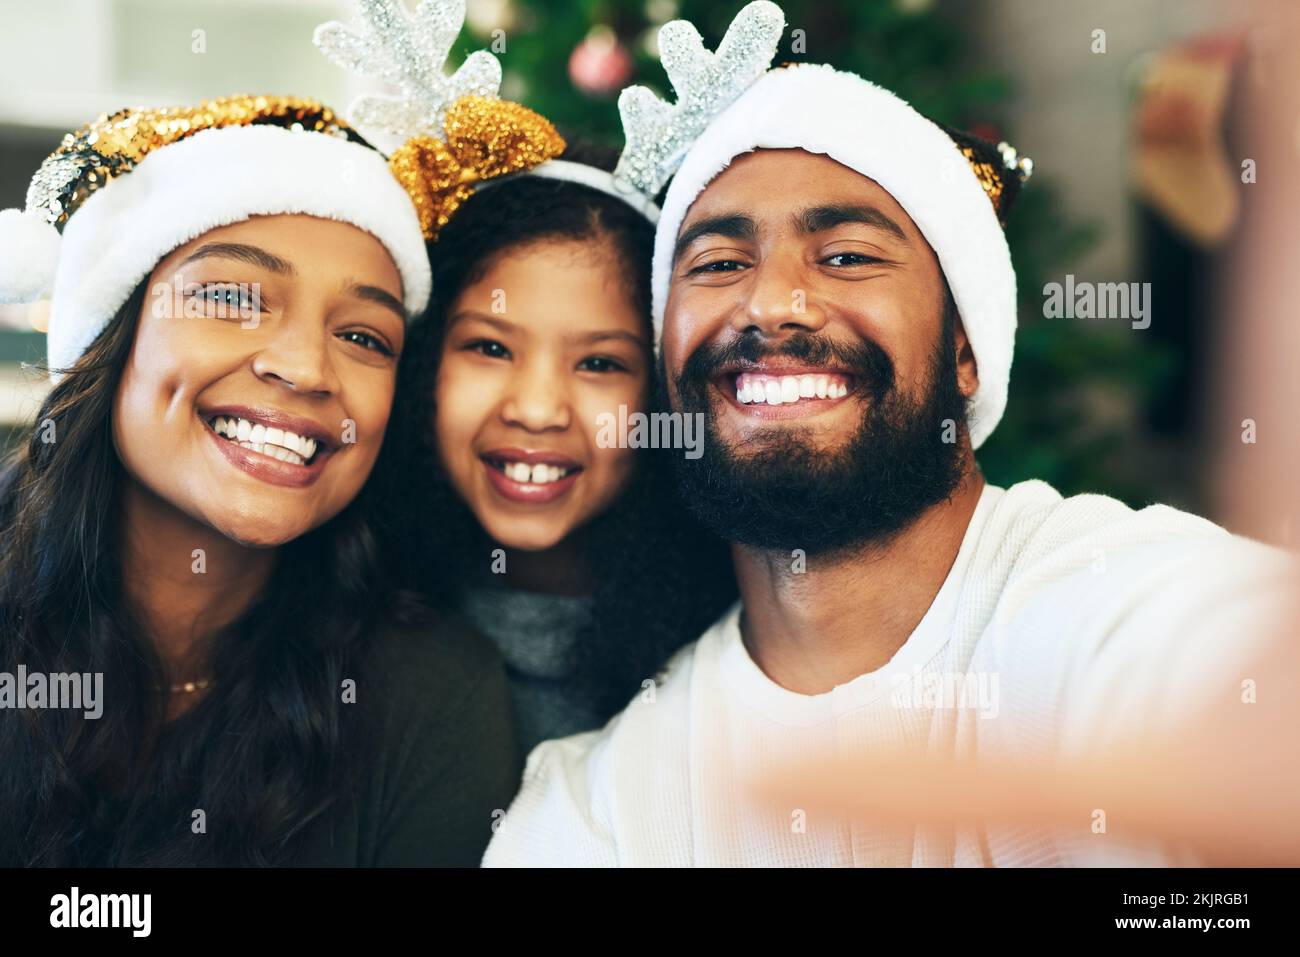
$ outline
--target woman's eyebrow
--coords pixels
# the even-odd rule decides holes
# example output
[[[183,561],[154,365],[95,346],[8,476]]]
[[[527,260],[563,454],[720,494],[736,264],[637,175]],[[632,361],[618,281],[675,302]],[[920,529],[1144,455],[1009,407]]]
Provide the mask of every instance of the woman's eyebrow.
[[[358,298],[387,307],[394,312],[405,322],[407,314],[404,306],[401,301],[384,289],[366,284],[354,283],[348,287],[348,292]]]
[[[259,267],[280,275],[289,276],[295,275],[296,271],[291,263],[262,248],[248,244],[216,242],[202,245],[185,259],[181,266],[205,258],[219,257],[237,260]]]

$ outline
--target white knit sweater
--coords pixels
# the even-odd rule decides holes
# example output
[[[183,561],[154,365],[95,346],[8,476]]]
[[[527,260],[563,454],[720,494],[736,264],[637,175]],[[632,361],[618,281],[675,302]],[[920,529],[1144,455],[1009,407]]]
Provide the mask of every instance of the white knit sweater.
[[[1290,555],[1229,534],[1206,520],[1159,505],[1135,511],[1103,495],[1063,498],[1047,484],[1031,480],[1005,490],[986,486],[949,575],[922,621],[889,663],[821,695],[799,695],[775,684],[753,663],[739,637],[739,602],[696,643],[677,653],[654,689],[639,696],[603,729],[541,744],[529,755],[522,786],[483,858],[485,866],[996,866],[1196,863],[1176,849],[1126,847],[1095,829],[1090,811],[1069,834],[1008,827],[885,828],[757,805],[748,798],[740,781],[771,762],[814,746],[864,747],[909,742],[968,756],[990,747],[1032,759],[1059,760],[1116,740],[1176,726],[1215,695],[1238,698],[1250,661],[1295,579]]]

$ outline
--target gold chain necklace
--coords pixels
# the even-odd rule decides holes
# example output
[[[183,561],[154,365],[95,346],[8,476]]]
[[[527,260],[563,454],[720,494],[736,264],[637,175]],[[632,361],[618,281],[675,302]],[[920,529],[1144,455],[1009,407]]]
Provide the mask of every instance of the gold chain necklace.
[[[170,693],[176,694],[178,693],[191,694],[206,690],[216,682],[213,678],[209,677],[196,681],[189,681],[178,684],[170,685],[168,689]]]

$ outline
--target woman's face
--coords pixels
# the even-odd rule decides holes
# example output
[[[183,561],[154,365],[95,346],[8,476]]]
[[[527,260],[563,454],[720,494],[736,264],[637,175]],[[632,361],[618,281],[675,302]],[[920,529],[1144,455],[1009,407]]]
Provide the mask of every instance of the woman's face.
[[[635,449],[600,446],[602,413],[619,421],[619,406],[629,414],[643,410],[647,402],[651,355],[648,325],[630,300],[615,260],[601,242],[551,241],[511,250],[499,257],[478,282],[465,288],[450,307],[436,387],[435,431],[439,456],[454,486],[490,537],[506,547],[537,551],[550,548],[605,510],[622,491],[630,477]]]
[[[112,421],[115,446],[130,478],[163,501],[235,541],[252,546],[275,546],[292,540],[336,516],[358,494],[376,460],[391,409],[397,361],[405,333],[400,275],[383,244],[353,225],[301,215],[263,216],[213,230],[170,253],[152,272],[131,353],[115,398]]]

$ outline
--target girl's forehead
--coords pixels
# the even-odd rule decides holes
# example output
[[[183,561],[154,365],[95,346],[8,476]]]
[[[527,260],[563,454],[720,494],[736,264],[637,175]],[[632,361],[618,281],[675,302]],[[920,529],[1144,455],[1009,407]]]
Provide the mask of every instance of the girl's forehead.
[[[622,333],[649,344],[648,318],[641,315],[620,262],[600,239],[587,241],[559,240],[510,250],[497,257],[482,276],[462,290],[451,310],[451,322],[472,317],[524,336],[581,341]]]

